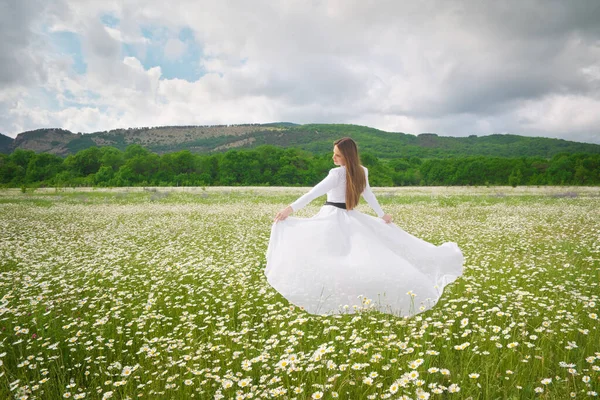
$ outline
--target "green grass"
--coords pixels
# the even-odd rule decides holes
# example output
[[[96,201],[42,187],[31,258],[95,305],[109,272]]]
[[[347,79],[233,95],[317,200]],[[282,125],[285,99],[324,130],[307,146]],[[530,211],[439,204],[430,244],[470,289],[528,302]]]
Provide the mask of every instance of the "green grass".
[[[357,314],[312,316],[293,306],[267,283],[263,272],[272,216],[307,189],[201,188],[195,189],[167,189],[0,192],[0,378],[0,398],[54,399],[85,394],[85,398],[225,398],[269,398],[308,399],[322,391],[324,399],[412,398],[426,397],[468,399],[555,399],[592,397],[600,388],[600,324],[597,316],[600,302],[600,197],[596,188],[565,196],[565,188],[516,190],[416,188],[411,190],[378,189],[376,193],[383,207],[405,231],[433,243],[456,241],[466,257],[464,276],[448,287],[436,307],[409,319],[368,310]],[[320,208],[320,199],[297,213],[299,217],[313,216]],[[373,214],[363,203],[359,210]]]

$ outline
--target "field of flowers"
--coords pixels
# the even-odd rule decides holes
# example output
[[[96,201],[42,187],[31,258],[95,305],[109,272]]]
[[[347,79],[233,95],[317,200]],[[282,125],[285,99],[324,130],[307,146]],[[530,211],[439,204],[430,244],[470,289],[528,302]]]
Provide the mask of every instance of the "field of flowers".
[[[600,387],[600,188],[439,188],[375,189],[382,206],[404,230],[431,243],[457,242],[466,258],[464,275],[446,289],[440,302],[431,310],[406,319],[368,309],[355,314],[312,316],[291,305],[268,285],[263,273],[272,217],[307,189],[295,188],[200,188],[190,189],[141,189],[58,191],[53,189],[22,193],[17,190],[0,190],[0,398],[28,399],[137,399],[248,399],[255,398],[308,399],[556,399],[597,397]],[[316,214],[322,201],[317,200],[297,214],[302,217]],[[374,215],[363,202],[358,210]]]

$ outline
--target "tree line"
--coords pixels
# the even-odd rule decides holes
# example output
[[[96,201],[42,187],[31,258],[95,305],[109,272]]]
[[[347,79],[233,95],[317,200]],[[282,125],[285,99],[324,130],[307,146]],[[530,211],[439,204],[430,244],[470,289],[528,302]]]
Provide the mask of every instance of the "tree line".
[[[130,145],[123,151],[113,147],[91,147],[64,158],[56,155],[19,149],[8,155],[0,154],[0,186],[5,187],[40,187],[93,186],[106,187],[145,186],[311,186],[319,182],[333,166],[330,154],[313,154],[297,148],[282,148],[268,145],[260,146],[251,150],[230,150],[224,153],[205,155],[194,154],[187,150],[159,155],[137,145]],[[496,185],[600,185],[600,154],[571,153],[559,153],[548,159],[540,157],[515,157],[467,156],[439,159],[426,159],[410,156],[387,159],[381,159],[365,151],[361,156],[362,162],[369,170],[371,186]]]

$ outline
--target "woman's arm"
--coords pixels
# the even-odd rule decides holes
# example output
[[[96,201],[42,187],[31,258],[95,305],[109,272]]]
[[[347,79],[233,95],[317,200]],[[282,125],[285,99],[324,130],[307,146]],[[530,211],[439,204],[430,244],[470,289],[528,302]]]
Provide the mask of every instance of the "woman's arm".
[[[316,185],[308,192],[295,201],[289,206],[279,212],[275,217],[275,221],[284,220],[293,212],[298,210],[304,207],[313,200],[325,194],[337,185],[339,175],[336,168],[330,170],[328,176]]]
[[[338,176],[337,169],[331,169],[327,177],[326,177],[320,182],[316,185],[307,193],[302,196],[290,205],[292,207],[293,211],[297,211],[305,206],[313,200],[325,194],[336,186],[338,182]]]
[[[377,216],[382,218],[387,223],[391,222],[391,217],[389,214],[385,214],[378,202],[375,196],[370,187],[368,177],[368,169],[365,167],[363,167],[365,172],[366,185],[364,190],[362,194],[363,197],[375,212]]]

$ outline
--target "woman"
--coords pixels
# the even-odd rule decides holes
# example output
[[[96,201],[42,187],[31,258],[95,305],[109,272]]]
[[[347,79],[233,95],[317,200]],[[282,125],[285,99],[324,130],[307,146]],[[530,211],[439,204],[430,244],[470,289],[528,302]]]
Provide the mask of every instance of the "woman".
[[[429,309],[438,301],[445,286],[462,274],[463,256],[456,243],[445,243],[438,247],[408,234],[391,222],[391,216],[383,212],[369,185],[367,168],[361,166],[356,143],[350,138],[341,138],[334,143],[333,161],[339,168],[330,169],[328,176],[308,192],[276,215],[267,252],[267,263],[265,274],[269,283],[292,303],[303,308],[311,314],[351,313],[364,308],[375,308],[381,311],[400,316],[409,316]],[[300,209],[316,198],[327,193],[327,202],[313,218],[287,218],[291,213]],[[380,218],[373,217],[355,210],[361,194]]]

